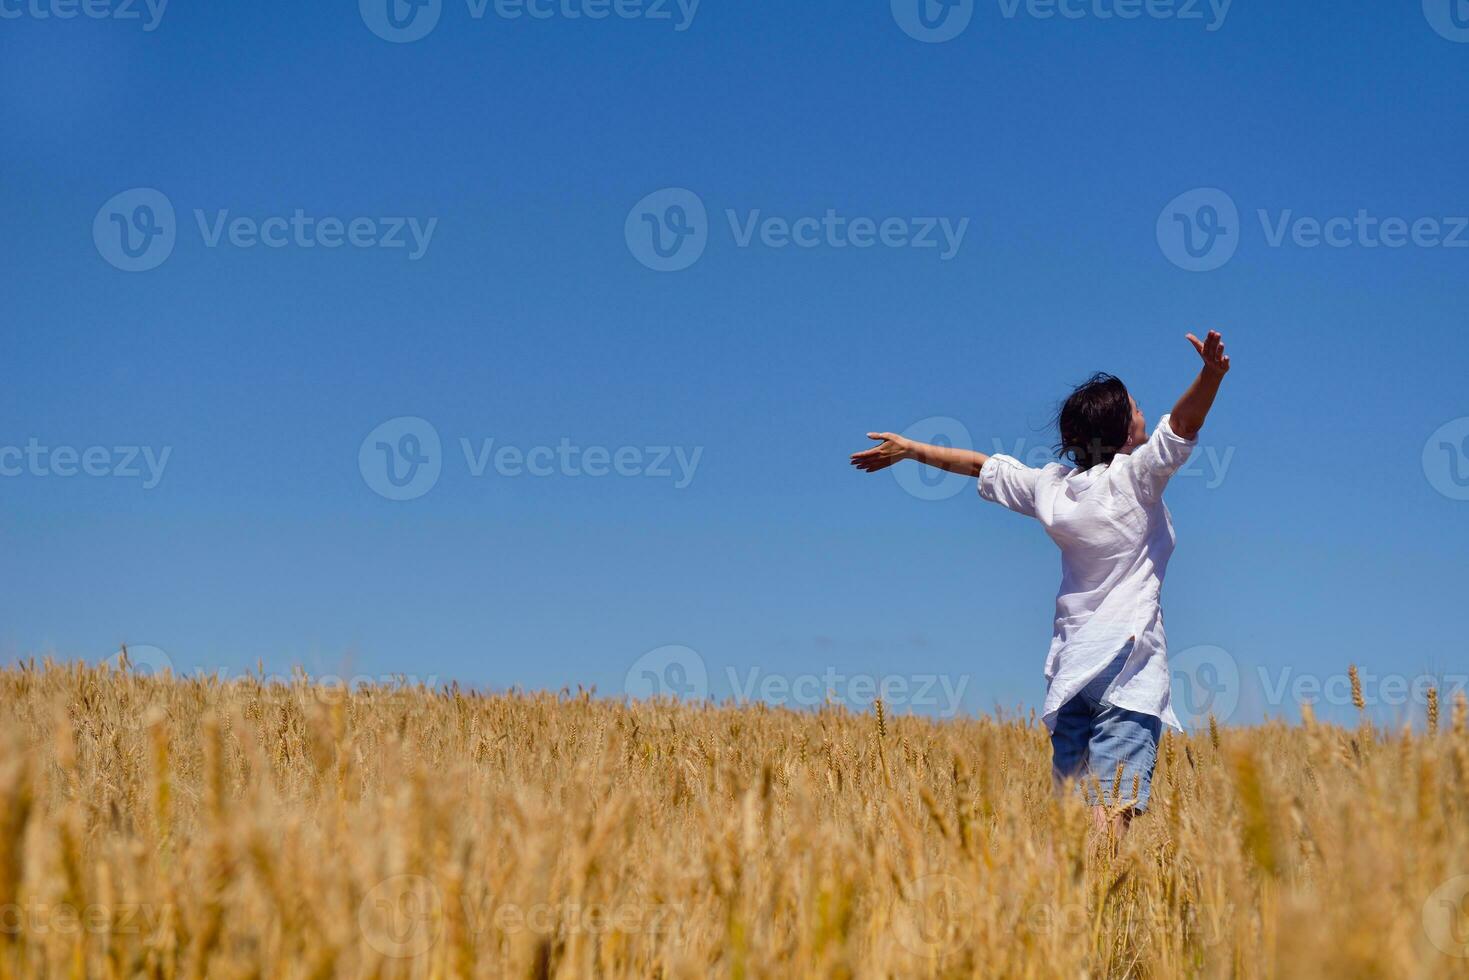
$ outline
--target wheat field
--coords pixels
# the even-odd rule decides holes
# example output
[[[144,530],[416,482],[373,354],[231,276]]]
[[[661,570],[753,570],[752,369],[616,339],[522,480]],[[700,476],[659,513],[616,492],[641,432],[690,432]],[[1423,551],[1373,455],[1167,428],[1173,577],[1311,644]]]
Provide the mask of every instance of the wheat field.
[[[619,701],[580,693],[492,695],[393,684],[347,691],[309,681],[152,677],[118,667],[28,661],[0,672],[0,978],[45,977],[1174,977],[1465,977],[1469,968],[1469,744],[1462,698],[1421,732],[1274,724],[1165,737],[1150,810],[1119,840],[1097,832],[1078,799],[1051,791],[1046,731],[1026,719],[941,721],[832,707],[820,711]]]

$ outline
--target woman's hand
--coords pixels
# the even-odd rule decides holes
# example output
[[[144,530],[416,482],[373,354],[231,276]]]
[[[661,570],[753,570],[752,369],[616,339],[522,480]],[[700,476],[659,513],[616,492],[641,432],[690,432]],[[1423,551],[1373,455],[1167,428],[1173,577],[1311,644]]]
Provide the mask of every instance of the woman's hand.
[[[944,470],[969,476],[977,476],[989,456],[976,451],[952,447],[944,447],[918,442],[890,432],[869,432],[868,437],[882,442],[878,446],[852,454],[850,461],[852,465],[865,472],[877,472],[905,459],[909,459]]]
[[[1225,353],[1221,335],[1216,331],[1210,331],[1202,343],[1191,333],[1186,336],[1203,360],[1204,365],[1199,375],[1177,402],[1170,415],[1170,426],[1176,434],[1186,439],[1196,438],[1211,408],[1222,381],[1230,367],[1230,359]]]
[[[868,438],[882,441],[880,445],[852,454],[850,460],[852,465],[865,472],[877,472],[909,457],[912,442],[899,435],[886,432],[868,432]]]
[[[1204,361],[1204,370],[1222,376],[1228,372],[1230,365],[1229,357],[1225,354],[1225,350],[1220,333],[1216,331],[1209,331],[1205,340],[1201,342],[1193,333],[1186,334],[1186,338],[1194,347]]]

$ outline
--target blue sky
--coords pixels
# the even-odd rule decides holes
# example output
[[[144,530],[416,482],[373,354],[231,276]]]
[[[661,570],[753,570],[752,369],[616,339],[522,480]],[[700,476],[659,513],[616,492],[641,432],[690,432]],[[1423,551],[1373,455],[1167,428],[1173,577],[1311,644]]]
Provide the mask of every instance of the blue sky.
[[[1220,328],[1235,364],[1203,439],[1208,456],[1169,491],[1179,541],[1164,596],[1171,647],[1203,687],[1224,685],[1231,721],[1295,712],[1286,683],[1335,680],[1354,662],[1372,678],[1469,675],[1461,617],[1469,529],[1465,306],[1469,277],[1463,84],[1469,65],[1469,11],[1443,3],[1070,3],[1071,18],[1007,0],[957,7],[927,41],[905,2],[539,4],[440,2],[424,36],[394,42],[383,4],[95,6],[120,17],[60,19],[67,0],[0,0],[0,259],[6,269],[0,496],[0,655],[103,658],[123,642],[162,649],[176,668],[415,675],[497,688],[588,685],[616,695],[651,662],[660,678],[703,672],[715,697],[743,688],[799,705],[812,677],[862,702],[862,675],[905,681],[899,709],[977,712],[1039,705],[1059,558],[1040,530],[961,489],[858,474],[845,461],[870,428],[902,430],[933,417],[983,450],[1044,447],[1055,400],[1094,369],[1122,375],[1153,422],[1183,389],[1198,363],[1182,334]],[[402,449],[432,460],[438,477],[398,501],[374,462]],[[1368,689],[1381,719],[1412,717],[1414,698]],[[655,270],[654,227],[677,247],[671,272]],[[122,228],[156,266],[126,272]]]

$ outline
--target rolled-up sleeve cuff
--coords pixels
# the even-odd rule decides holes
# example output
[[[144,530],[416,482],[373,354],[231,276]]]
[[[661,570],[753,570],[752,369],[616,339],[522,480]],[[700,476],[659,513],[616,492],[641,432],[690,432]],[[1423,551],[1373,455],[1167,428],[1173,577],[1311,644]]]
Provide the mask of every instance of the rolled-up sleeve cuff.
[[[1165,459],[1174,454],[1185,460],[1188,455],[1197,444],[1197,436],[1190,438],[1181,437],[1174,429],[1171,423],[1171,414],[1165,414],[1160,419],[1156,427],[1155,432],[1161,453]]]
[[[976,482],[979,496],[984,500],[995,503],[1000,503],[996,487],[1000,466],[1019,463],[1012,458],[1004,455],[991,455],[982,466]]]
[[[1182,437],[1174,429],[1171,423],[1171,413],[1163,415],[1160,419],[1157,428],[1162,434],[1165,439],[1191,447],[1197,444],[1197,437],[1191,438]]]
[[[1038,471],[1025,466],[1017,459],[1004,455],[989,456],[981,468],[976,487],[981,498],[1027,516],[1034,516],[1034,504]]]

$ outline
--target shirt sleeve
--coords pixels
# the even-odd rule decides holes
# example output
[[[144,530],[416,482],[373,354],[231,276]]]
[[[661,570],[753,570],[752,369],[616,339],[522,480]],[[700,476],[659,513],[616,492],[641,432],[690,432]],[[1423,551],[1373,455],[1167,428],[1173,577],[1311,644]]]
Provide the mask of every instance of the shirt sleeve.
[[[1186,463],[1197,443],[1197,439],[1186,439],[1176,434],[1171,425],[1171,415],[1165,414],[1160,419],[1152,434],[1144,444],[1132,452],[1128,465],[1130,475],[1141,499],[1151,501],[1158,499],[1172,476]]]
[[[993,502],[1026,516],[1036,517],[1035,499],[1040,470],[1026,466],[1013,457],[1005,455],[993,455],[988,458],[982,467],[978,479],[978,492],[981,498]]]

